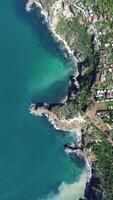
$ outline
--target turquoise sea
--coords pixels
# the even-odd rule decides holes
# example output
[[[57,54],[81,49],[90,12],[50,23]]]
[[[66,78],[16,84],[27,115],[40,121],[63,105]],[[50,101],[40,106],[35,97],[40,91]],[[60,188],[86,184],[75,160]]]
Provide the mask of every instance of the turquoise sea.
[[[65,154],[62,145],[66,142],[73,140],[73,134],[65,133],[55,130],[44,117],[37,118],[29,114],[28,109],[31,101],[34,100],[52,102],[60,99],[67,93],[68,78],[72,68],[72,62],[64,58],[56,43],[53,40],[47,30],[46,26],[42,23],[42,19],[36,19],[35,12],[29,13],[25,13],[25,5],[26,1],[22,0],[1,0],[0,9],[0,200],[77,200],[84,193],[84,182],[86,175],[86,168],[84,162],[73,155],[70,156]]]

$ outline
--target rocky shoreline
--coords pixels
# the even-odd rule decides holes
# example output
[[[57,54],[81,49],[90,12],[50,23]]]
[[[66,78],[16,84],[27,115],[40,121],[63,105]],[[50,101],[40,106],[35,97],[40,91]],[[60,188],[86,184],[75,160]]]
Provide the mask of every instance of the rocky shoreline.
[[[29,109],[30,113],[37,117],[38,116],[43,116],[43,115],[47,117],[48,121],[53,125],[55,129],[65,131],[76,131],[77,133],[76,138],[76,145],[74,144],[73,146],[69,144],[65,144],[64,147],[65,152],[70,153],[74,153],[78,155],[79,157],[83,157],[85,160],[87,168],[87,175],[86,188],[89,188],[90,184],[90,182],[92,179],[92,172],[93,168],[92,165],[93,161],[91,157],[91,152],[89,152],[89,150],[83,147],[83,142],[82,144],[83,139],[82,130],[84,127],[85,120],[80,115],[75,117],[75,118],[68,120],[64,119],[60,119],[53,113],[49,110],[48,109],[48,104],[36,103],[32,103]],[[85,195],[84,193],[85,197],[88,190],[89,189],[85,189]]]
[[[83,128],[84,119],[79,115],[75,116],[74,118],[69,120],[63,119],[58,118],[57,116],[48,109],[47,110],[48,104],[44,104],[41,106],[40,107],[39,103],[31,103],[30,108],[30,113],[36,116],[41,116],[43,115],[47,117],[49,122],[53,125],[55,129],[65,131],[74,131],[76,130],[81,131],[82,126]]]
[[[84,129],[85,120],[80,116],[77,116],[73,119],[67,120],[56,118],[58,117],[45,107],[49,104],[40,104],[40,106],[39,107],[39,103],[35,104],[32,103],[29,109],[30,113],[37,117],[38,116],[46,116],[49,121],[54,127],[55,129],[64,131],[76,131],[77,135],[75,136],[77,137],[76,144],[66,144],[64,145],[64,149],[66,153],[74,153],[80,157],[83,157],[85,160],[87,168],[87,177],[86,186],[84,194],[84,198],[80,199],[81,200],[90,200],[90,196],[92,195],[92,188],[96,186],[96,182],[95,184],[94,180],[97,179],[99,180],[96,170],[96,163],[95,159],[92,154],[91,151],[84,146],[84,141],[83,143],[84,138],[83,134],[82,129]],[[97,198],[95,198],[95,200],[100,200]],[[40,107],[41,106],[43,107]]]
[[[79,200],[99,200],[102,199],[95,196],[96,192],[92,190],[94,189],[92,188],[96,188],[97,183],[94,181],[97,176],[97,165],[95,161],[91,157],[91,151],[90,153],[89,149],[85,148],[83,144],[83,136],[82,129],[84,129],[84,126],[85,122],[84,118],[80,115],[75,116],[74,118],[69,120],[63,119],[58,118],[57,116],[48,109],[50,105],[49,105],[45,103],[32,103],[29,109],[30,113],[36,116],[41,116],[43,115],[47,117],[49,121],[54,127],[55,129],[65,131],[71,131],[75,130],[79,132],[79,147],[77,146],[78,147],[75,146],[73,147],[67,144],[64,147],[65,151],[68,151],[76,153],[79,156],[81,156],[85,158],[87,166],[88,172],[88,176],[86,184],[85,192],[84,193],[84,197]],[[48,21],[48,13],[45,11],[44,10],[40,2],[38,2],[35,0],[29,0],[27,4],[26,5],[26,11],[30,12],[29,11],[33,8],[37,8],[36,7],[40,10],[40,14],[44,16],[44,19],[48,26],[48,27],[52,34],[55,39],[63,45],[65,50],[66,50],[66,55],[68,56],[72,56],[77,64],[81,63],[81,61],[74,56],[74,53],[67,44],[65,40],[64,40],[58,35],[56,33],[54,30],[54,29]],[[65,103],[66,102],[68,98],[66,98],[66,100],[62,103]]]
[[[77,56],[75,56],[73,50],[71,50],[71,49],[65,40],[56,33],[53,26],[51,26],[53,25],[49,23],[48,18],[48,14],[44,9],[41,3],[39,2],[41,1],[37,2],[36,0],[28,0],[27,4],[26,5],[26,11],[29,12],[33,9],[35,8],[39,9],[38,11],[40,12],[38,13],[44,17],[44,22],[47,24],[48,28],[52,35],[55,40],[59,43],[60,43],[63,48],[65,52],[65,55],[68,57],[72,57],[75,61],[76,66],[80,61],[81,64],[81,62]]]

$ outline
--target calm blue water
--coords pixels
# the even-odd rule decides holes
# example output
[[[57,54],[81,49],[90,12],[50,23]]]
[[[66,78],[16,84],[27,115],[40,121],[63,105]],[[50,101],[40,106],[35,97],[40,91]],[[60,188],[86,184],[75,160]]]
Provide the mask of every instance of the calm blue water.
[[[66,141],[71,139],[71,136],[62,133],[54,130],[52,126],[48,122],[46,118],[36,118],[29,114],[28,109],[31,100],[43,100],[49,102],[59,100],[67,91],[67,84],[68,77],[71,72],[71,68],[69,64],[62,56],[58,48],[49,35],[45,26],[41,24],[41,18],[38,22],[34,13],[28,14],[24,11],[25,4],[25,0],[2,0],[0,8],[0,200],[33,200],[46,199],[71,200],[76,199],[83,191],[83,187],[75,186],[79,188],[79,192],[74,190],[73,198],[71,195],[73,190],[73,183],[78,182],[84,171],[84,164],[76,159],[73,163],[70,159],[64,152],[62,146]],[[67,190],[69,196],[65,195]],[[63,181],[66,184],[62,185]]]

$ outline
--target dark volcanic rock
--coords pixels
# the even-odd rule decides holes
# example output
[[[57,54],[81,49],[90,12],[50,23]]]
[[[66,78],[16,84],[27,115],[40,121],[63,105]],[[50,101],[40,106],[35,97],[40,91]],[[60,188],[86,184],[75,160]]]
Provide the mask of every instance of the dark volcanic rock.
[[[102,183],[99,172],[98,168],[98,164],[96,162],[92,164],[92,176],[90,182],[86,184],[85,195],[84,193],[84,198],[80,198],[79,200],[103,200],[103,198],[102,191],[103,193],[102,187]]]

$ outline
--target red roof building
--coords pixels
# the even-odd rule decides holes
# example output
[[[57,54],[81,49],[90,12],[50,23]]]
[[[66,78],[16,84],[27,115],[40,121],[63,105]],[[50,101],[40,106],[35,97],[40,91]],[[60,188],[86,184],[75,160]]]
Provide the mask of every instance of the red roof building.
[[[113,99],[113,90],[107,90],[106,94],[106,98],[109,99]]]
[[[98,17],[95,13],[92,17],[92,20],[94,23],[98,21]]]

